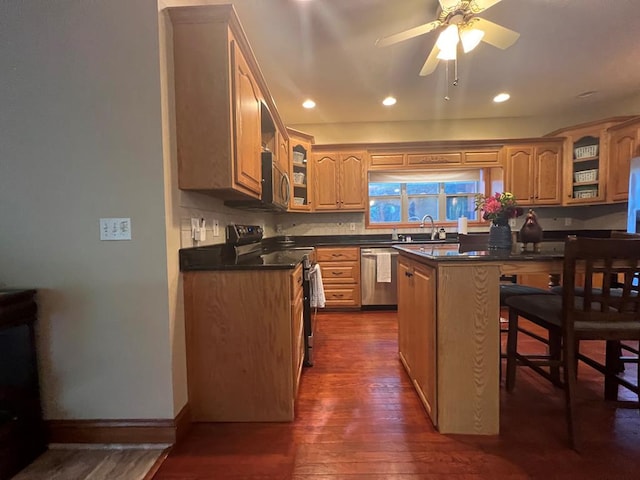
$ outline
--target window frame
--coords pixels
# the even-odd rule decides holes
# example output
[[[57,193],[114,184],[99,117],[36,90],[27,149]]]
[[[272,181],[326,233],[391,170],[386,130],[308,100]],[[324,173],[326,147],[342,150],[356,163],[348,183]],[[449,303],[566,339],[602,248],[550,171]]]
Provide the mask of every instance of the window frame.
[[[365,229],[374,229],[411,228],[418,228],[421,221],[404,221],[403,217],[408,214],[408,200],[409,196],[406,193],[406,184],[411,182],[401,182],[401,187],[404,191],[400,191],[401,217],[401,222],[377,223],[371,223],[370,218],[371,199],[398,198],[395,196],[378,196],[370,197],[369,192],[370,174],[373,171],[367,171],[366,180],[366,196]],[[485,195],[489,195],[495,191],[503,191],[503,180],[504,172],[502,168],[491,166],[470,168],[479,172],[481,186],[479,191]],[[418,175],[426,170],[410,170],[390,169],[385,171],[391,174],[396,173],[405,175],[410,174]],[[438,168],[428,169],[429,173],[440,172],[449,172],[457,170],[471,170],[468,166],[461,168]],[[457,221],[445,220],[436,220],[438,227],[452,227],[457,225]],[[439,203],[439,212],[446,214],[446,195],[442,190],[438,194],[444,201]],[[468,226],[482,226],[487,222],[479,218],[475,220],[469,220]],[[375,170],[375,172],[380,172],[380,170]]]

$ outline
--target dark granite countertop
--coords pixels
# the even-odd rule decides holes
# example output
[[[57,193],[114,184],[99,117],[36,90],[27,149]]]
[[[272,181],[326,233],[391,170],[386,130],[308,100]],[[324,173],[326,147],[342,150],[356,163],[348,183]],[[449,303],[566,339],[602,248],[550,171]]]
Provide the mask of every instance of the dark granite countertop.
[[[563,246],[564,239],[570,235],[605,238],[610,236],[611,230],[588,230],[586,231],[545,231],[541,253],[520,253],[520,243],[513,248],[519,252],[512,254],[503,251],[471,252],[459,253],[457,233],[448,233],[446,239],[430,241],[430,234],[406,234],[412,237],[411,243],[391,239],[391,234],[293,236],[270,237],[262,240],[262,251],[260,255],[237,260],[232,248],[224,244],[179,249],[180,271],[233,270],[276,269],[293,269],[302,261],[303,253],[294,250],[306,247],[327,247],[346,246],[369,247],[394,247],[412,254],[435,260],[454,260],[458,261],[481,260],[488,261],[505,259],[532,260],[548,258],[543,255],[555,255],[555,258],[562,258],[562,250],[557,251],[558,245]]]
[[[562,241],[551,241],[540,243],[540,252],[535,252],[530,250],[524,251],[522,249],[523,244],[519,242],[513,245],[512,250],[499,249],[483,250],[459,251],[459,245],[394,245],[394,248],[411,256],[437,262],[448,261],[464,262],[519,261],[562,260],[564,256],[564,247],[565,243]]]

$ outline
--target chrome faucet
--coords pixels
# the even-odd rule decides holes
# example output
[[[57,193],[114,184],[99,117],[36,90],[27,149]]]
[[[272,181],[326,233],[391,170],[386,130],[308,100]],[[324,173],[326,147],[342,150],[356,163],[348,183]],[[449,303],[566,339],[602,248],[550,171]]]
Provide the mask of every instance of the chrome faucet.
[[[420,228],[424,228],[425,224],[425,219],[428,217],[431,223],[431,240],[435,239],[437,235],[437,229],[436,229],[434,221],[431,215],[427,214],[422,217],[420,225]]]

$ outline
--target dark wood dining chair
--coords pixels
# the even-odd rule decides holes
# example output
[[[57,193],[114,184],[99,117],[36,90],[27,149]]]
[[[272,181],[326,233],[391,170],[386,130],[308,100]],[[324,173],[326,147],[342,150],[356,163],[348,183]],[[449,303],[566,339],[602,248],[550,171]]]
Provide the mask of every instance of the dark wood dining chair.
[[[515,385],[516,363],[530,367],[553,381],[555,376],[543,367],[562,370],[562,384],[565,394],[567,428],[571,445],[574,449],[579,450],[580,438],[577,432],[575,414],[575,396],[578,360],[585,362],[605,375],[605,381],[623,385],[635,393],[639,394],[640,371],[635,385],[618,376],[616,369],[617,355],[608,347],[604,365],[579,353],[578,346],[580,340],[602,340],[608,342],[608,346],[627,340],[640,340],[640,297],[634,282],[640,273],[640,239],[600,239],[571,237],[565,243],[562,284],[562,296],[531,295],[510,297],[506,302],[509,307],[509,329],[507,343],[507,390],[512,391]],[[548,330],[552,346],[548,355],[530,356],[517,351],[518,317],[524,318]],[[576,274],[584,275],[584,286],[576,286]],[[611,281],[616,276],[622,286],[614,295],[615,286]],[[596,286],[601,278],[602,287]]]

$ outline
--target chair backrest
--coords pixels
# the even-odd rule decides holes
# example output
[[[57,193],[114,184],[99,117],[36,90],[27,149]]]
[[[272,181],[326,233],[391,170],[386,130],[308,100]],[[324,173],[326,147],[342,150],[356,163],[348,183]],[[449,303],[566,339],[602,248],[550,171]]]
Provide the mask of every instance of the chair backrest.
[[[458,235],[459,251],[462,252],[474,251],[487,250],[488,246],[489,236],[489,232],[485,233],[459,234]]]
[[[581,238],[569,237],[565,243],[563,274],[563,315],[565,324],[572,328],[574,323],[582,330],[590,328],[589,323],[594,326],[597,321],[600,327],[606,322],[616,323],[634,321],[640,322],[640,296],[632,281],[640,274],[640,238]],[[581,296],[576,291],[576,272],[584,275],[584,291]],[[602,287],[594,287],[597,282],[596,277],[602,277]],[[619,286],[613,283],[612,278],[619,278]],[[618,289],[613,295],[613,289]]]

